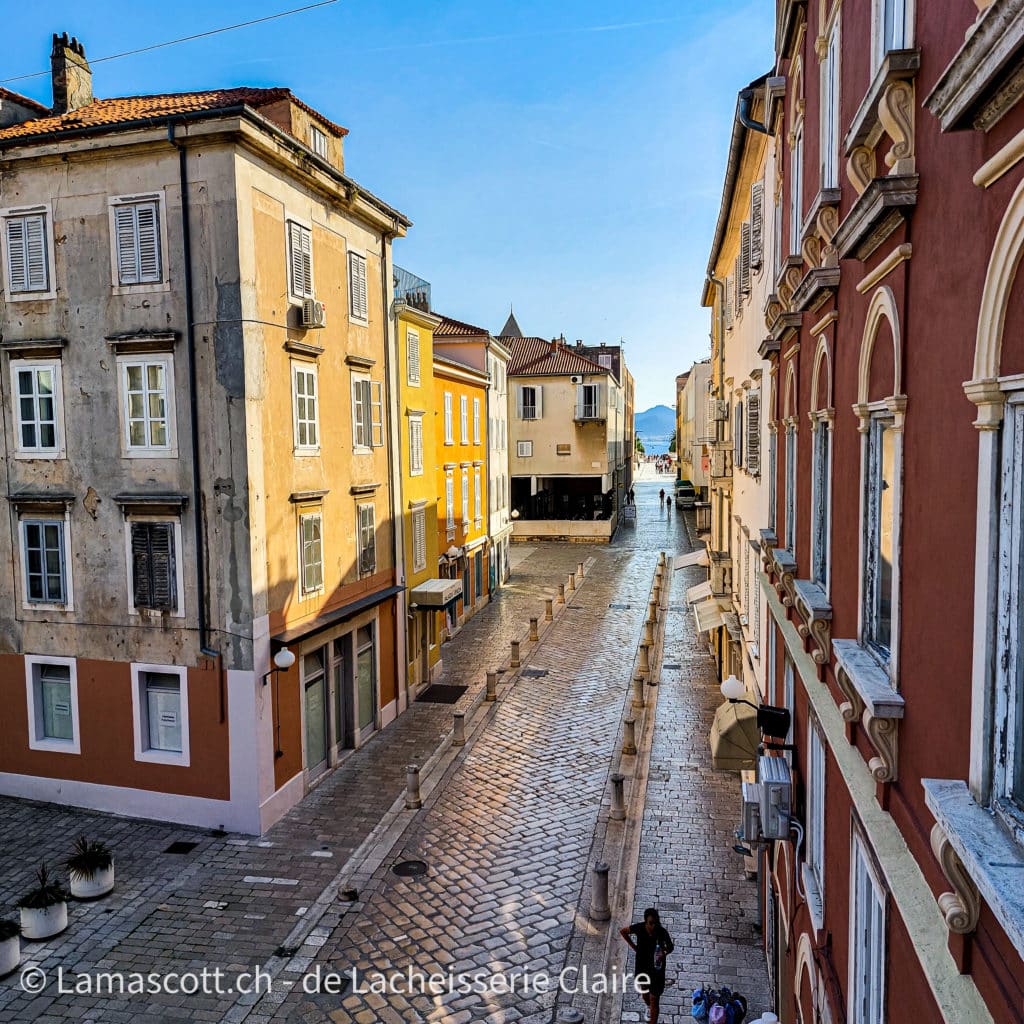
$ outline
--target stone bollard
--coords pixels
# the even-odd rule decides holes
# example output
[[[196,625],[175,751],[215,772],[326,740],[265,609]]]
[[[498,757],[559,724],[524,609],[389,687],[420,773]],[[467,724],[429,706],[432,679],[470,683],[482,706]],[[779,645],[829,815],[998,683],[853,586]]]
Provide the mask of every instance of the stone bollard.
[[[405,801],[407,809],[417,809],[422,807],[422,802],[420,792],[420,769],[418,765],[412,764],[407,766],[407,782],[406,797]]]
[[[559,584],[558,591],[558,597],[557,599],[559,604],[565,604],[565,584]]]
[[[584,1016],[582,1012],[574,1007],[563,1007],[559,1009],[556,1020],[556,1024],[583,1024]]]
[[[609,894],[609,865],[601,862],[593,866],[592,877],[592,891],[591,896],[590,919],[596,921],[606,921],[610,919]]]
[[[538,617],[531,617],[529,620],[529,641],[536,641],[539,639],[538,626]]]
[[[611,802],[610,819],[617,821],[625,820],[626,816],[626,812],[624,798],[624,775],[620,773],[613,773],[611,777],[612,788],[611,793]]]
[[[577,567],[577,574],[580,579],[583,579],[585,575],[584,568],[584,561],[579,561]]]
[[[658,562],[659,566],[664,566],[666,563],[666,554],[663,550],[659,554],[659,558]]]
[[[645,675],[650,672],[650,647],[645,643],[640,645],[639,652],[639,672]]]
[[[651,600],[648,604],[648,613],[647,618],[653,621],[657,622],[659,609],[657,601]]]
[[[644,624],[644,629],[643,642],[648,645],[653,646],[654,642],[654,634],[655,622],[649,618]]]
[[[645,707],[644,688],[644,676],[639,673],[633,676],[633,690],[632,707],[636,709],[641,709]]]
[[[567,590],[571,592],[576,589],[576,580],[575,573],[570,573],[568,576]]]
[[[514,669],[519,668],[521,664],[520,657],[520,641],[514,639],[511,643],[511,656],[510,667]]]
[[[492,670],[486,673],[486,701],[493,702],[497,700],[497,694],[496,690],[497,682],[497,672]]]
[[[465,730],[465,712],[453,712],[453,733],[452,746],[464,746],[466,741]]]
[[[635,733],[635,719],[629,718],[624,721],[624,728],[622,752],[623,755],[631,756],[637,753]]]
[[[545,621],[550,623],[553,619],[553,599],[545,599]]]

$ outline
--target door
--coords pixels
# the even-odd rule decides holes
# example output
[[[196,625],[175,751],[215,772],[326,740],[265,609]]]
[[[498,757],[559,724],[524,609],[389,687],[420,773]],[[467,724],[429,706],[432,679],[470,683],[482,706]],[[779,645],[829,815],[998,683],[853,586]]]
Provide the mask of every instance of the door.
[[[475,580],[475,595],[474,604],[483,596],[483,553],[478,551],[475,556],[474,560]]]
[[[321,648],[303,656],[303,672],[305,731],[304,763],[308,776],[314,777],[322,773],[327,766],[328,743],[327,700],[327,682],[325,666],[325,649]]]
[[[435,612],[429,610],[421,613],[419,626],[420,656],[420,682],[425,683],[430,683],[430,670],[429,653],[431,644]]]
[[[363,741],[375,731],[377,719],[376,701],[377,695],[374,632],[374,628],[372,624],[359,627],[356,638],[356,676],[357,722],[359,741]]]
[[[334,743],[337,750],[354,748],[355,744],[352,691],[353,685],[352,658],[352,644],[350,635],[335,639],[333,646],[333,676],[332,680],[334,721]]]

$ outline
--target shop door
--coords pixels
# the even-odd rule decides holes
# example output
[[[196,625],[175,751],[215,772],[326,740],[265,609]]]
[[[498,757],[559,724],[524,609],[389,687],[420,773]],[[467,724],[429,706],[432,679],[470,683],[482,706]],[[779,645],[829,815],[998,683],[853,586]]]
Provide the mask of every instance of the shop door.
[[[356,648],[356,692],[358,736],[361,743],[374,732],[377,726],[377,690],[374,633],[374,625],[367,625],[357,629]]]
[[[353,716],[353,703],[352,640],[350,634],[335,640],[333,646],[333,673],[332,678],[334,721],[334,742],[336,749],[352,749],[355,745],[355,734]]]
[[[303,673],[305,728],[305,741],[304,762],[308,776],[315,777],[327,768],[328,743],[327,700],[327,681],[325,663],[325,648],[303,656]]]

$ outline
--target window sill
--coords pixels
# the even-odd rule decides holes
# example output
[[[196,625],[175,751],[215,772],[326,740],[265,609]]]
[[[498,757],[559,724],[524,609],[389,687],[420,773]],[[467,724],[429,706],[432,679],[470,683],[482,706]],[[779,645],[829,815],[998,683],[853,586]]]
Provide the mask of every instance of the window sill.
[[[152,294],[166,292],[170,291],[170,281],[164,281],[159,283],[133,284],[126,285],[117,283],[112,284],[112,295]]]
[[[17,460],[24,461],[58,461],[67,459],[66,451],[62,450],[52,452],[38,451],[24,451],[18,450],[13,453],[13,457]]]
[[[188,756],[180,753],[150,750],[146,750],[135,753],[135,760],[139,762],[182,767],[189,767],[190,763]]]
[[[319,447],[315,448],[293,448],[293,456],[296,458],[313,458],[320,457],[321,451]]]
[[[904,716],[905,700],[894,688],[888,676],[866,649],[855,640],[835,640],[832,645],[836,660],[836,682],[846,699],[839,709],[844,720],[849,723],[861,720],[877,755],[868,762],[868,769],[878,783],[896,781],[898,765],[898,721]]]
[[[823,897],[812,867],[805,861],[801,866],[802,878],[808,911],[815,932],[822,932],[824,925],[824,914]]]
[[[76,740],[61,740],[53,738],[35,739],[29,738],[29,749],[36,751],[74,755],[80,755],[80,743]]]
[[[932,833],[932,849],[954,891],[939,895],[938,904],[950,930],[963,935],[976,927],[982,897],[991,910],[1019,955],[1024,958],[1024,899],[1020,884],[1021,872],[1024,867],[1024,848],[1012,839],[993,816],[975,801],[966,783],[960,780],[922,779],[926,803],[936,820]]]
[[[782,604],[787,608],[793,607],[796,599],[795,580],[797,569],[797,561],[791,552],[785,548],[777,547],[771,550],[771,562],[768,568],[771,574],[776,578],[773,586]]]
[[[129,459],[147,459],[162,460],[177,459],[180,455],[175,447],[170,449],[126,449],[122,454],[122,458]],[[318,454],[319,450],[315,453]]]
[[[364,327],[368,327],[369,323],[368,319],[360,318],[353,316],[350,313],[349,318],[349,322],[355,325]]]
[[[56,290],[48,290],[49,291],[11,293],[10,291],[5,292],[7,303],[15,303],[41,301],[50,301],[56,298]]]
[[[795,593],[795,607],[803,622],[797,624],[797,630],[802,639],[810,637],[816,649],[811,652],[814,662],[819,665],[827,664],[830,656],[831,646],[830,636],[832,613],[832,607],[826,594],[820,586],[809,580],[797,580],[794,585]]]

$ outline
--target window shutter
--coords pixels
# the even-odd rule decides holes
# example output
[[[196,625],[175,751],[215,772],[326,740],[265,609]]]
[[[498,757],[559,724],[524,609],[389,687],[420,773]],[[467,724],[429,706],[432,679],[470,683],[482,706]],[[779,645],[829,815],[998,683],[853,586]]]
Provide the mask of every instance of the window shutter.
[[[297,223],[288,221],[288,230],[289,264],[290,288],[292,294],[298,296],[304,295],[304,274],[302,258],[301,227]]]
[[[173,524],[165,522],[143,522],[131,524],[131,547],[132,551],[134,603],[136,607],[173,610],[177,608],[177,592]]]
[[[760,390],[753,390],[748,394],[747,405],[747,424],[746,457],[747,469],[754,476],[760,475]]]
[[[153,201],[135,206],[137,220],[139,281],[146,283],[158,283],[162,280],[160,261],[160,232],[158,204]]]
[[[114,208],[114,217],[119,283],[123,285],[139,284],[139,270],[137,256],[135,212],[132,205],[119,205]]]
[[[367,447],[369,439],[366,435],[366,406],[367,396],[365,388],[365,381],[356,378],[353,382],[352,394],[353,398],[353,442],[356,447]]]
[[[758,270],[762,267],[763,257],[763,204],[764,186],[763,181],[753,183],[751,191],[750,248],[750,256],[749,261],[751,269]]]
[[[732,305],[733,285],[731,277],[725,277],[721,300],[723,305],[723,316],[726,329],[731,329],[733,316]]]
[[[25,221],[21,218],[11,218],[6,221],[6,243],[7,265],[9,287],[12,292],[18,292],[27,290],[28,284],[26,261],[26,238]]]
[[[534,388],[536,407],[535,417],[540,420],[543,416],[543,386],[537,384]]]
[[[364,320],[368,318],[366,263],[365,257],[355,253],[349,253],[350,313],[355,318]]]
[[[741,228],[741,246],[740,261],[741,265],[740,288],[742,295],[749,295],[751,287],[750,277],[751,263],[751,226],[749,222],[745,222]]]
[[[517,415],[519,419],[524,419],[524,386],[521,385],[517,387]]]
[[[411,330],[407,332],[407,372],[409,383],[420,384],[420,341],[418,333]]]
[[[136,607],[150,607],[152,602],[151,573],[151,565],[148,530],[148,523],[131,523],[131,539],[133,586],[133,602]]]
[[[373,447],[381,447],[384,443],[383,418],[383,407],[382,382],[373,381],[369,383],[371,420],[371,433],[370,442]]]
[[[469,517],[469,475],[468,470],[463,470],[462,475],[462,517],[464,530],[468,530]]]
[[[46,291],[49,287],[45,230],[45,218],[41,213],[24,218],[25,232],[26,268],[26,290],[35,291]]]
[[[376,570],[374,505],[359,506],[360,556],[360,570],[365,573],[372,573]]]
[[[455,525],[454,510],[454,480],[453,476],[450,472],[446,477],[446,520],[448,530],[453,530]]]

